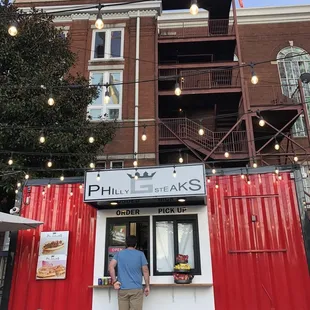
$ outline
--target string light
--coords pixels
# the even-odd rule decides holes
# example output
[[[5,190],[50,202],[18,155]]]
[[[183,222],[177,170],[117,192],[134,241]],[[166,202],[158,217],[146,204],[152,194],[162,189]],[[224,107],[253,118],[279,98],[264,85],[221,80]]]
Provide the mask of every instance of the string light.
[[[45,195],[45,187],[43,187],[42,194],[43,195]]]
[[[95,165],[92,161],[89,166],[92,170],[93,169],[95,168]]]
[[[216,170],[213,166],[212,173],[212,174],[216,174]]]
[[[96,178],[96,179],[99,183],[100,180],[100,175],[99,170]]]
[[[280,145],[279,144],[276,139],[275,141],[275,145],[274,146],[275,150],[279,150],[280,149]]]
[[[251,83],[255,85],[259,82],[257,81],[259,81],[257,76],[254,70],[254,64],[252,63],[250,64],[251,70]]]
[[[31,177],[30,176],[27,172],[25,175],[25,179],[27,180]]]
[[[83,187],[81,183],[79,186],[79,189],[83,189],[81,188]]]
[[[264,119],[261,115],[260,111],[258,110],[256,113],[259,119],[259,126],[264,127],[266,123]]]
[[[228,151],[226,150],[224,154],[225,159],[226,158],[229,158],[230,155]]]
[[[175,85],[175,94],[176,96],[180,96],[182,92],[180,86],[178,82],[176,82]]]
[[[251,185],[251,181],[248,177],[247,184],[250,185]]]
[[[9,27],[8,30],[9,35],[14,37],[15,36],[16,36],[18,32],[17,28],[17,24],[16,22],[12,22]]]
[[[192,0],[191,3],[190,10],[190,14],[195,15],[197,15],[199,11],[198,4],[197,5],[197,0]]]
[[[138,166],[137,155],[138,154],[134,153],[134,157],[133,166],[136,167]]]
[[[12,156],[11,156],[8,161],[8,165],[11,165],[9,166],[13,165],[14,162]]]
[[[181,163],[181,165],[184,161],[180,150],[179,153],[179,163]]]
[[[255,160],[253,163],[253,168],[257,168],[258,166],[257,162]]]
[[[280,175],[278,175],[278,179],[281,180],[282,180],[282,176]]]
[[[207,177],[207,183],[210,183],[211,181],[210,177]]]
[[[173,176],[175,179],[177,175],[176,170],[174,165]]]
[[[295,162],[298,162],[298,156],[295,155],[293,159]]]
[[[245,176],[241,170],[241,179],[243,179],[244,181],[245,177]]]
[[[279,170],[276,166],[275,170],[275,174],[277,174],[278,176],[279,172]]]
[[[90,136],[88,140],[90,144],[91,143],[94,143],[95,140],[93,136]]]
[[[102,6],[100,3],[98,7],[98,12],[95,24],[95,27],[100,30],[103,29],[104,25],[104,23],[102,19],[102,15],[101,10]]]
[[[16,189],[15,192],[15,194],[18,194],[18,189]]]
[[[218,189],[219,187],[218,183],[217,185],[216,183],[215,188]]]
[[[52,161],[52,159],[50,158],[47,163],[47,167],[51,168],[53,164]]]
[[[72,198],[73,194],[73,189],[71,188],[70,195]]]
[[[198,134],[201,136],[203,136],[205,132],[202,126],[202,120],[200,120],[200,127],[198,131]]]
[[[136,172],[135,173],[134,179],[137,180],[138,180],[139,176],[138,171],[139,170],[135,169]]]
[[[104,98],[104,103],[107,104],[108,104],[110,100],[109,86],[110,85],[106,84],[106,90]]]
[[[146,129],[146,125],[144,125],[143,129],[143,133],[141,137],[142,141],[146,141],[147,140]]]
[[[44,142],[45,144],[46,139],[43,133],[44,132],[42,132],[39,138],[39,143],[43,144]]]
[[[60,181],[64,181],[65,178],[63,174],[60,176]]]
[[[50,181],[47,186],[47,188],[51,188],[51,186]]]
[[[21,182],[18,182],[17,184],[17,188],[20,188],[21,186]]]

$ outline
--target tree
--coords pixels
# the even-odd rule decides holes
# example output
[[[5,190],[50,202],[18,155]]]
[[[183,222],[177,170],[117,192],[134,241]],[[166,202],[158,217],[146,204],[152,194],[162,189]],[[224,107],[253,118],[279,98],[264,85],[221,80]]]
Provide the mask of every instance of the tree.
[[[82,168],[89,167],[89,163],[94,160],[96,154],[103,151],[103,147],[114,138],[115,122],[107,122],[91,123],[86,116],[87,107],[98,95],[102,87],[90,87],[88,79],[80,75],[72,76],[69,71],[75,63],[76,57],[70,49],[70,38],[64,38],[60,30],[55,28],[52,17],[40,11],[33,9],[31,13],[25,14],[12,5],[1,1],[0,10],[0,180],[0,209],[4,204],[8,210],[11,206],[17,181],[24,177],[24,173],[28,171],[31,177],[60,177],[62,169],[67,170],[65,175],[77,175],[75,168]],[[16,22],[18,31],[16,36],[9,35],[8,28],[12,22]],[[53,166],[49,168],[45,165],[52,155]],[[51,95],[56,104],[50,106],[47,101]],[[39,143],[39,138],[42,133],[46,139],[45,143]],[[94,136],[94,143],[89,143],[89,136]],[[8,165],[8,160],[12,155],[13,165]]]

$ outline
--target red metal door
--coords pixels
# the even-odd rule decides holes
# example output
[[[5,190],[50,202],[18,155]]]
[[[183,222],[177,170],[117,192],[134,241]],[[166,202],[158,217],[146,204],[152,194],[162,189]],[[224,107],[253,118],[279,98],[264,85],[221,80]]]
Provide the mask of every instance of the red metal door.
[[[251,184],[249,185],[238,176],[223,176],[213,180],[210,184],[208,191],[209,196],[208,207],[209,214],[214,285],[216,310],[281,310],[308,310],[307,295],[310,291],[310,286],[306,260],[299,219],[294,180],[289,180],[289,174],[285,175],[283,180],[279,181],[271,174],[261,175],[251,176]],[[219,185],[219,189],[215,189],[215,182]]]

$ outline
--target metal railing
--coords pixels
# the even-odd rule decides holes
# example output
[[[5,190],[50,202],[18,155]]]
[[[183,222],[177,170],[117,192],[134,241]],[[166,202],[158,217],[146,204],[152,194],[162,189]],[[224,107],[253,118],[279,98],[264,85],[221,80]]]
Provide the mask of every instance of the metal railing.
[[[168,79],[175,80],[175,76],[181,76],[182,78],[181,86],[182,90],[203,89],[231,88],[237,87],[241,87],[241,82],[240,77],[239,70],[235,69],[188,69],[184,70],[172,69],[159,69],[159,79],[166,80],[164,79],[170,80]]]
[[[193,21],[189,22],[165,23],[159,24],[159,39],[184,38],[196,38],[200,37],[223,36],[230,36],[235,35],[235,28],[233,19],[213,19],[209,20],[194,22]]]
[[[6,270],[7,260],[7,252],[1,252],[0,250],[0,306],[1,304],[2,297],[4,284]]]
[[[173,140],[177,139],[176,136],[183,140],[189,140],[195,143],[199,146],[210,151],[216,146],[227,133],[228,132],[214,132],[187,118],[166,118],[160,119],[159,132],[159,140]],[[215,151],[215,153],[220,153],[226,150],[232,153],[246,152],[246,131],[232,131]],[[203,135],[199,135],[199,130],[201,129],[205,130]]]

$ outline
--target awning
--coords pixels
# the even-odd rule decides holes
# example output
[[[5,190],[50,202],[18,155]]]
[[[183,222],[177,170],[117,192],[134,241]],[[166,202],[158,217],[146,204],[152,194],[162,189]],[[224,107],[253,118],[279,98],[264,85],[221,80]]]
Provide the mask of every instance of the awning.
[[[0,230],[1,232],[6,231],[14,231],[32,229],[38,227],[38,226],[43,224],[43,222],[41,222],[34,220],[14,215],[12,215],[0,212]]]

